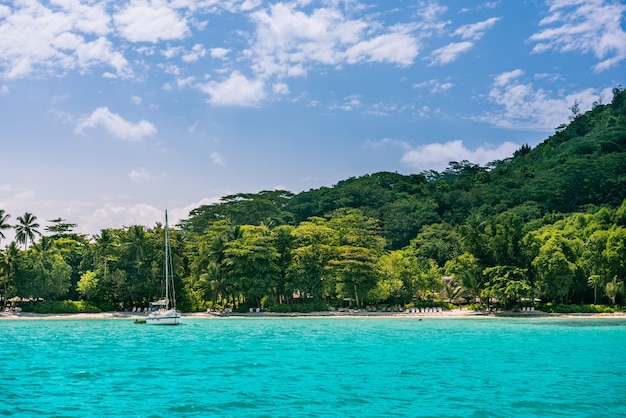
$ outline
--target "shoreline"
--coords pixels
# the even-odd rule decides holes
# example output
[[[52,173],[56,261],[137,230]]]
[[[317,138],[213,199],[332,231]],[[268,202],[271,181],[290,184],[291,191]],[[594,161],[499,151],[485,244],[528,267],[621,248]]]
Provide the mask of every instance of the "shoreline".
[[[539,311],[529,312],[520,312],[506,311],[498,313],[488,313],[480,311],[460,310],[446,310],[448,311],[425,313],[386,312],[353,311],[339,312],[335,311],[302,313],[274,313],[270,312],[250,313],[235,313],[223,314],[202,312],[198,313],[181,313],[182,318],[195,319],[263,318],[392,318],[401,318],[422,320],[423,318],[434,319],[492,318],[562,318],[585,319],[626,319],[626,312],[606,313],[548,313]],[[0,320],[95,320],[108,319],[131,320],[145,318],[145,314],[128,312],[75,313],[71,314],[41,314],[26,312],[2,312],[0,316]]]

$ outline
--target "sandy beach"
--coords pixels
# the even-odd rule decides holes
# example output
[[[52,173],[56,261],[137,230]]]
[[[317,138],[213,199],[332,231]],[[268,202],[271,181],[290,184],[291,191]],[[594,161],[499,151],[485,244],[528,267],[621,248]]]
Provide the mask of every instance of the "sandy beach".
[[[270,312],[250,313],[234,313],[224,314],[203,312],[199,313],[182,313],[182,318],[204,319],[227,318],[286,318],[309,317],[338,318],[352,317],[359,318],[380,318],[388,317],[392,318],[439,319],[480,318],[586,318],[594,319],[599,318],[605,318],[626,319],[626,313],[622,312],[612,313],[582,314],[552,314],[539,311],[529,312],[519,312],[507,311],[496,313],[489,313],[462,309],[460,310],[445,310],[441,312],[419,313],[391,312],[375,312],[363,310],[313,312],[309,313],[274,313]],[[131,320],[145,318],[145,313],[121,312],[83,313],[71,314],[41,314],[26,312],[2,312],[0,316],[0,320],[85,320],[118,319]]]

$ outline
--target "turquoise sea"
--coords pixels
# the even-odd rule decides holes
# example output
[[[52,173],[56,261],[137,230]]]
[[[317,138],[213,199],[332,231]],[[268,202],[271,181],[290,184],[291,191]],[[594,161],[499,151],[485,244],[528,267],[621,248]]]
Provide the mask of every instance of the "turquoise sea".
[[[0,320],[2,347],[0,354],[0,416],[29,417],[376,417],[626,417],[626,321],[606,319],[425,319],[409,318],[255,318],[184,319],[183,326],[159,327],[133,324],[133,320]]]

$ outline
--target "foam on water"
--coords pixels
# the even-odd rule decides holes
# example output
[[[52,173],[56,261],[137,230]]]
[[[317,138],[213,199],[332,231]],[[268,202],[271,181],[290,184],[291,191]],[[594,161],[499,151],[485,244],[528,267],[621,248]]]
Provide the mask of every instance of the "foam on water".
[[[485,319],[417,320],[413,318],[336,318],[230,319],[187,319],[179,327],[154,327],[133,324],[131,320],[2,320],[0,326],[3,343],[0,362],[3,377],[0,392],[0,415],[20,417],[39,416],[74,417],[204,417],[209,416],[256,417],[294,416],[303,417],[335,416],[480,417],[554,416],[559,417],[626,416],[626,320]]]

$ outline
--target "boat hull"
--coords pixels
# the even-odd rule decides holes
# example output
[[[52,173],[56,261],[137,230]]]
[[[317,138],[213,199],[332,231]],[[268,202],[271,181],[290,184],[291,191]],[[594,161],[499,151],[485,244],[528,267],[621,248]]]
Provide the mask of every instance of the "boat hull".
[[[180,314],[176,313],[167,313],[163,314],[150,315],[146,317],[145,322],[148,325],[177,325],[181,323],[181,318]]]

